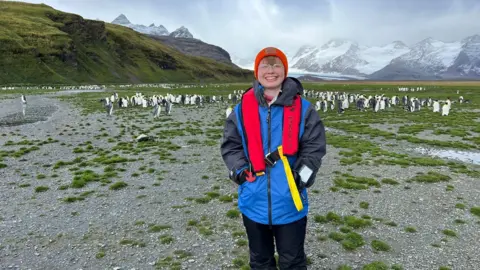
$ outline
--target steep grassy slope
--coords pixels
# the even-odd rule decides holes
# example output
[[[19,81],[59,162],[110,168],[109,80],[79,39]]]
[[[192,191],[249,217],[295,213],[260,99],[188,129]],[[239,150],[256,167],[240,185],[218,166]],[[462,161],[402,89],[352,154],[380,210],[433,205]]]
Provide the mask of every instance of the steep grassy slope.
[[[77,15],[58,11],[46,5],[40,5],[17,2],[0,2],[0,84],[31,83],[113,83],[136,82],[174,82],[249,81],[252,77],[251,71],[239,69],[206,58],[187,56],[161,43],[128,28],[98,21],[87,20]]]

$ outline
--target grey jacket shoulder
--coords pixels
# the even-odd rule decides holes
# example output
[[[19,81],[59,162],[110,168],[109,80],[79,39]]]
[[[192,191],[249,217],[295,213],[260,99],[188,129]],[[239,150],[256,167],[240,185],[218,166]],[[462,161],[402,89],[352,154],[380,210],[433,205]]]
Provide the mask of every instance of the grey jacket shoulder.
[[[237,128],[238,120],[234,109],[230,115],[226,118],[223,134],[223,140],[220,149],[223,160],[229,171],[231,173],[236,171],[249,164],[248,163],[243,147],[242,138]]]

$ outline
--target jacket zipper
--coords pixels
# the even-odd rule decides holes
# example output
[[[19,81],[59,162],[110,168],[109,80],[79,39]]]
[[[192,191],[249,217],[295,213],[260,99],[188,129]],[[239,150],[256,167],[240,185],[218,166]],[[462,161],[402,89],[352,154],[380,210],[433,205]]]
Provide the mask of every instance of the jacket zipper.
[[[267,176],[268,204],[268,211],[269,225],[271,229],[272,227],[272,208],[271,189],[271,188],[270,167],[267,166]],[[268,110],[267,122],[268,126],[268,153],[272,152],[271,151],[271,108],[269,105]]]

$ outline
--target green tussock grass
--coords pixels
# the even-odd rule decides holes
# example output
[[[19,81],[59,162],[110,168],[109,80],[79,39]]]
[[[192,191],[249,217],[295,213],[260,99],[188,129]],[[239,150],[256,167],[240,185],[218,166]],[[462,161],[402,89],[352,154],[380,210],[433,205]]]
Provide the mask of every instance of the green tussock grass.
[[[233,201],[233,196],[229,195],[223,195],[219,197],[219,201],[221,202],[228,203]]]
[[[480,207],[472,207],[470,210],[470,211],[472,214],[478,216],[476,217],[480,217]]]
[[[340,243],[345,250],[352,251],[356,249],[365,245],[365,241],[361,235],[355,232],[342,233],[340,232],[332,232],[328,234],[328,238]]]
[[[330,223],[336,225],[344,225],[349,228],[344,228],[342,229],[345,233],[348,229],[359,229],[369,227],[372,225],[372,221],[369,219],[360,218],[353,216],[348,215],[343,217],[333,212],[328,212],[326,216],[318,215],[314,215],[314,222],[319,223]]]
[[[49,189],[49,187],[43,186],[39,186],[35,188],[35,192],[39,193],[48,191]]]
[[[417,232],[416,228],[409,226],[405,228],[405,231],[409,233],[413,233]]]
[[[151,224],[149,227],[148,232],[159,232],[165,230],[170,229],[173,227],[170,225],[159,225]]]
[[[240,211],[239,211],[235,209],[231,209],[233,210],[229,210],[226,214],[226,216],[233,219],[234,218],[238,218],[240,215],[241,214]]]
[[[341,242],[343,248],[347,250],[354,250],[365,245],[365,242],[363,238],[360,234],[354,232],[350,232],[346,234],[344,238]]]
[[[375,261],[373,262],[368,264],[362,267],[362,270],[388,270],[389,268],[387,264],[381,261]]]
[[[457,236],[456,232],[453,232],[455,231],[448,229],[446,229],[442,231],[443,234],[447,236],[455,237]]]
[[[147,244],[143,242],[138,240],[132,239],[122,239],[119,243],[122,245],[128,245],[134,247],[145,247],[146,245]]]
[[[118,181],[120,182],[117,182],[113,184],[108,188],[111,190],[117,190],[122,189],[128,186],[128,184],[122,181]]]
[[[367,202],[360,202],[359,206],[361,207],[359,208],[368,209],[369,207],[369,203]]]
[[[170,235],[163,235],[159,236],[159,239],[162,244],[170,244],[174,242],[176,240]]]
[[[454,222],[456,224],[466,224],[466,221],[459,219],[455,219]]]
[[[376,251],[390,251],[391,249],[391,247],[386,243],[379,240],[373,240],[371,243],[371,247]]]
[[[368,189],[371,187],[380,187],[381,185],[378,181],[372,178],[354,176],[346,173],[335,177],[334,180],[335,187],[339,188],[348,189],[359,190]]]
[[[107,184],[111,182],[110,178],[114,177],[117,175],[108,173],[104,174],[99,174],[95,172],[92,170],[79,170],[74,172],[74,177],[72,181],[71,186],[73,188],[81,188],[85,187],[88,183],[93,182],[99,182]],[[115,189],[118,187],[126,185],[126,183],[120,184],[115,183],[117,184],[111,185],[114,187],[111,189]]]
[[[100,251],[94,256],[98,259],[100,259],[104,257],[105,255],[105,251]]]
[[[383,179],[382,178],[381,183],[391,185],[399,185],[399,182],[396,181],[392,179],[386,178],[387,179]]]
[[[438,173],[437,172],[429,171],[429,172],[425,174],[423,173],[418,173],[417,176],[414,177],[410,180],[422,183],[433,183],[450,181],[452,177]]]

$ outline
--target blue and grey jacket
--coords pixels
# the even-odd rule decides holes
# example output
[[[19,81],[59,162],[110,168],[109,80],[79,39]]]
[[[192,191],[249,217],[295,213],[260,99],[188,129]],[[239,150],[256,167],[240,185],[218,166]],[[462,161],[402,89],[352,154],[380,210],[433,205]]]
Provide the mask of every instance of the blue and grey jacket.
[[[308,214],[308,198],[306,188],[302,191],[301,195],[304,208],[300,211],[296,210],[290,191],[282,162],[278,162],[272,167],[267,167],[265,174],[256,177],[255,182],[244,182],[238,188],[238,206],[240,211],[250,219],[258,223],[270,225],[287,224],[299,220]],[[300,168],[305,165],[313,171],[306,184],[307,189],[313,185],[323,157],[326,153],[326,145],[325,128],[317,112],[309,101],[302,97],[302,112],[299,136],[299,149],[296,156],[287,157],[292,171],[299,173]],[[291,105],[296,94],[303,95],[303,85],[295,78],[287,77],[282,84],[282,91],[269,109],[263,97],[263,91],[258,82],[254,82],[254,88],[259,105],[259,109],[263,150],[265,155],[275,150],[282,143],[283,105]],[[249,162],[247,156],[244,134],[241,123],[239,110],[240,104],[236,104],[234,111],[227,119],[225,124],[223,141],[221,145],[221,153],[224,161],[230,172],[231,179],[236,182],[235,178],[243,169],[248,168]],[[243,120],[248,123],[248,118]]]

